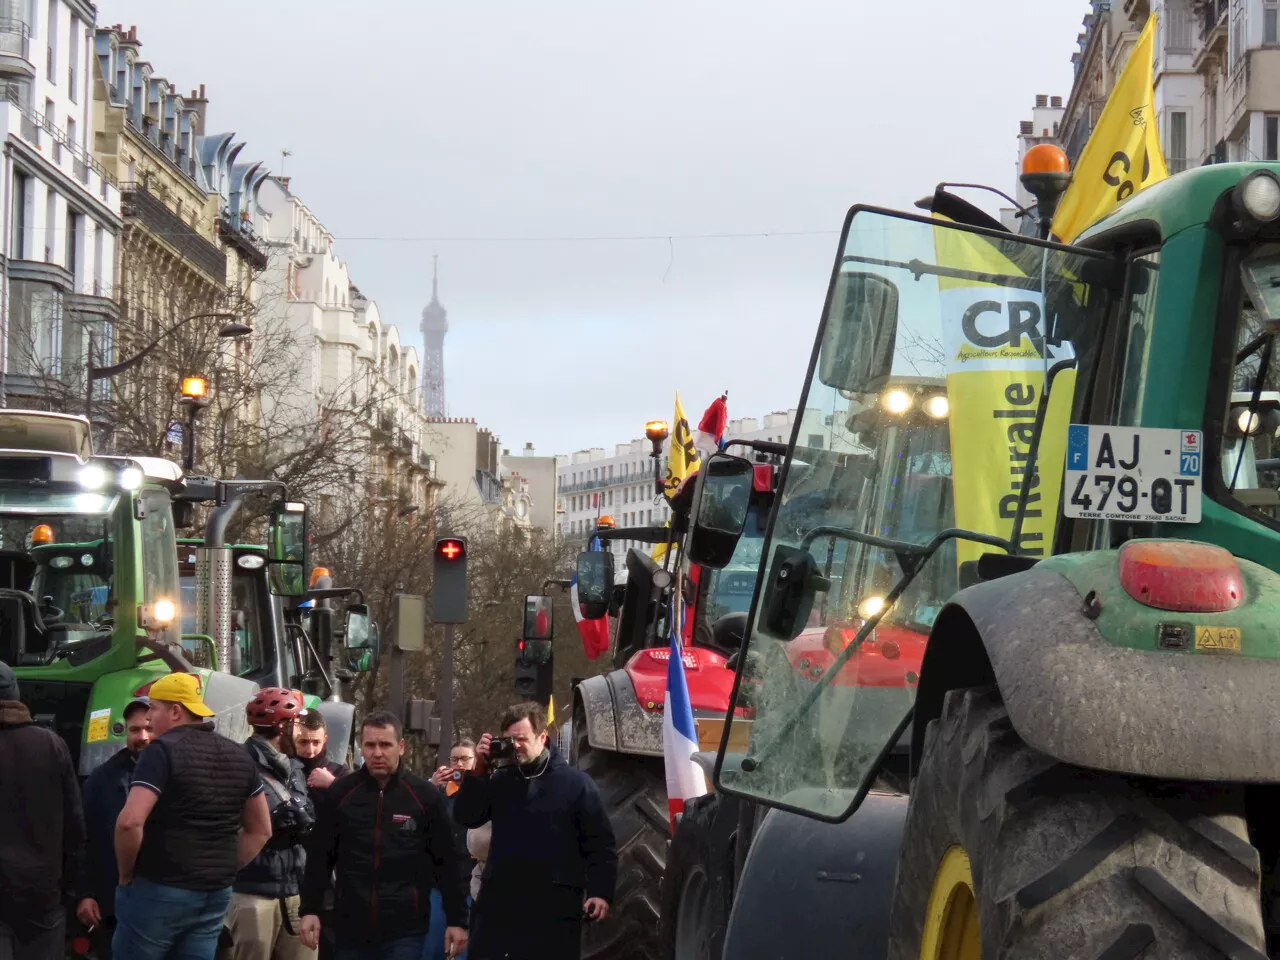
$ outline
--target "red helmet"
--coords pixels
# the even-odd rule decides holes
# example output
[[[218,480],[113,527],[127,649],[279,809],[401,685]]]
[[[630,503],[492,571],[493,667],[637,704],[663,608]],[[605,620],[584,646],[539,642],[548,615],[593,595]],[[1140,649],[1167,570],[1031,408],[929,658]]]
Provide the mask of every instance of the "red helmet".
[[[253,726],[268,727],[299,718],[305,712],[304,701],[300,692],[278,687],[261,689],[248,704],[246,710],[248,722]]]

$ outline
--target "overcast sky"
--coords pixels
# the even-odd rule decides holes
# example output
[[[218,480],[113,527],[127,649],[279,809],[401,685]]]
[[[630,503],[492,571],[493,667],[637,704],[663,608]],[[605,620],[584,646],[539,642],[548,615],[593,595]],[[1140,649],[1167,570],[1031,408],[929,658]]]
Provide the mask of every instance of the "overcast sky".
[[[144,58],[181,90],[207,85],[210,132],[233,129],[247,145],[240,158],[262,159],[278,172],[284,148],[291,187],[335,235],[354,282],[420,349],[419,316],[430,295],[432,254],[440,255],[440,298],[449,311],[446,364],[448,415],[474,417],[514,452],[531,440],[542,454],[611,445],[642,434],[645,419],[670,417],[677,388],[693,421],[720,391],[728,390],[730,416],[755,416],[796,405],[846,208],[858,201],[907,209],[941,180],[977,181],[1013,192],[1018,121],[1030,118],[1034,95],[1070,93],[1070,57],[1088,5],[1084,0],[993,0],[977,5],[944,0],[643,0],[462,0],[217,0],[100,0],[99,25],[136,24]]]

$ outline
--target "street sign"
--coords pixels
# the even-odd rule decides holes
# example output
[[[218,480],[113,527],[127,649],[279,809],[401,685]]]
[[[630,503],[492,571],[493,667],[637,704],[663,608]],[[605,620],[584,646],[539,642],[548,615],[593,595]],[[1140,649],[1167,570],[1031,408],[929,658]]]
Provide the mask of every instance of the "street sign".
[[[467,621],[468,603],[467,570],[467,544],[465,538],[453,537],[443,537],[436,540],[433,556],[434,579],[433,590],[433,620],[437,623],[463,623]]]

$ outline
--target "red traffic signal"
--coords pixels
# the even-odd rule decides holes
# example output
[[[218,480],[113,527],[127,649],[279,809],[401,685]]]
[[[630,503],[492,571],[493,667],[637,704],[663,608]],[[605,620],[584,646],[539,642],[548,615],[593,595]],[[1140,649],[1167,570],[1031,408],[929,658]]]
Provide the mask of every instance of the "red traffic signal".
[[[436,541],[435,552],[438,557],[450,562],[465,560],[466,554],[466,543],[460,538],[443,538]]]

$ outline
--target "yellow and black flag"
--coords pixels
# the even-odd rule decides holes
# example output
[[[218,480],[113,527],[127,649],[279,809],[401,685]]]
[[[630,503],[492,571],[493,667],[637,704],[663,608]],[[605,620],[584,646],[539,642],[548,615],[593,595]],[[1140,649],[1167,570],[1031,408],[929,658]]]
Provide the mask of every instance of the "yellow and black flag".
[[[1169,176],[1155,121],[1153,69],[1156,16],[1153,12],[1147,22],[1129,58],[1075,167],[1071,182],[1054,216],[1051,233],[1065,243],[1071,243],[1090,225],[1108,213],[1130,195]]]
[[[666,471],[663,483],[663,491],[668,501],[673,499],[680,486],[688,476],[698,471],[700,467],[700,455],[694,443],[693,432],[685,415],[678,391],[676,392],[674,417],[670,438]]]

